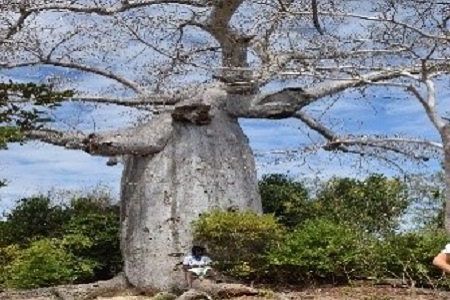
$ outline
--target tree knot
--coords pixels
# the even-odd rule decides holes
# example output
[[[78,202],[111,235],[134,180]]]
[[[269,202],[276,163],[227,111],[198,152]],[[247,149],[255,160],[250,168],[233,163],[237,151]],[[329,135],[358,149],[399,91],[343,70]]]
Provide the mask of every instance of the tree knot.
[[[172,113],[172,117],[174,121],[184,122],[188,122],[197,125],[206,125],[210,123],[212,118],[211,111],[211,105],[202,103],[196,103],[194,104],[187,104],[176,106]]]

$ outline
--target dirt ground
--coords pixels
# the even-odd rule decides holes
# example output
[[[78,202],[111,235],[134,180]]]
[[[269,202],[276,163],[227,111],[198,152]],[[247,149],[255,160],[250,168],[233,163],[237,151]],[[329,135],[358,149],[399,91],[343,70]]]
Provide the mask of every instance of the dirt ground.
[[[278,295],[284,300],[315,299],[332,300],[345,300],[349,299],[360,300],[408,300],[406,299],[416,300],[450,299],[450,294],[432,290],[417,289],[411,288],[397,288],[389,286],[361,286],[357,287],[347,286],[342,286],[340,287],[326,287],[322,288],[308,289],[301,291],[295,291],[283,292]]]
[[[450,300],[450,292],[439,291],[428,289],[402,288],[398,288],[390,286],[342,286],[338,287],[329,287],[309,288],[300,290],[289,290],[274,292],[268,289],[263,291],[264,295],[256,297],[254,296],[245,296],[232,299],[239,300],[268,300],[272,299],[283,300],[344,300],[415,300]],[[98,300],[147,300],[152,298],[143,296],[119,296],[115,297],[99,297]]]
[[[259,296],[246,296],[235,298],[229,300],[314,300],[318,299],[325,300],[446,300],[450,300],[450,291],[443,291],[428,289],[405,287],[394,287],[390,285],[381,285],[359,284],[361,285],[343,286],[327,286],[303,288],[293,287],[285,288],[274,291],[274,289],[267,287],[258,287],[259,292]],[[89,298],[89,300],[149,300],[153,297],[145,296],[138,296],[130,290],[121,290],[120,292],[102,296]],[[0,300],[59,300],[59,297],[50,297],[36,294],[25,297],[17,295],[13,297],[0,293]],[[157,296],[154,300],[165,300]],[[77,300],[76,297],[72,300]]]

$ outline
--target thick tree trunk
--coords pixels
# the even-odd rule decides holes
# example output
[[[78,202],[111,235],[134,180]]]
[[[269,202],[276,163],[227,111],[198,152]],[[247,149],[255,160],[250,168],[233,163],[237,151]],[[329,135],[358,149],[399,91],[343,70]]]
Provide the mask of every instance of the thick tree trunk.
[[[257,187],[257,180],[254,159],[246,137],[236,119],[216,109],[210,121],[204,119],[205,113],[201,114],[202,122],[196,122],[173,114],[173,130],[167,144],[161,152],[151,155],[128,155],[125,160],[125,167],[123,172],[121,197],[122,205],[122,249],[124,261],[124,271],[130,283],[139,288],[151,287],[163,290],[175,290],[185,283],[181,270],[173,270],[175,266],[189,250],[192,244],[191,224],[200,214],[215,208],[236,208],[242,210],[252,210],[259,213],[262,211],[260,198]]]

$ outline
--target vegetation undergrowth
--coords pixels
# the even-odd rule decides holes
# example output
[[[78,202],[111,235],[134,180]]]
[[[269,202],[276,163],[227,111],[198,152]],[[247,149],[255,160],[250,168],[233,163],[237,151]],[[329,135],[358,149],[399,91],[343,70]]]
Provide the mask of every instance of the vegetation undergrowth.
[[[387,278],[400,280],[410,285],[449,288],[448,282],[430,262],[448,241],[440,219],[442,215],[441,191],[438,184],[419,191],[401,181],[374,174],[363,180],[344,178],[334,178],[315,187],[314,192],[304,183],[295,181],[284,175],[272,174],[262,177],[259,185],[265,214],[258,215],[251,212],[227,211],[216,210],[202,215],[193,224],[194,240],[206,245],[219,271],[225,275],[247,282],[298,285],[325,283],[350,283],[356,280],[371,278],[382,281]],[[119,243],[119,206],[106,194],[92,193],[83,195],[71,196],[58,202],[51,196],[36,196],[18,200],[15,207],[5,215],[0,224],[0,288],[32,288],[71,283],[84,283],[111,278],[120,271],[122,266]],[[418,210],[418,198],[429,201]],[[405,226],[407,219],[411,225]]]

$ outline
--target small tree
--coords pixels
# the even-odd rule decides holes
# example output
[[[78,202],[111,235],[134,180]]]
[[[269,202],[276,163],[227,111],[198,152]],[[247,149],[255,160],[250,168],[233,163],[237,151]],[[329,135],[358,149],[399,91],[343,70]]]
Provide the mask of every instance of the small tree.
[[[276,216],[280,223],[291,229],[312,215],[311,202],[309,199],[308,191],[304,185],[300,182],[295,181],[287,176],[282,174],[271,174],[269,175],[264,175],[259,182],[259,190],[261,195],[263,211],[265,213],[272,213]]]
[[[371,233],[385,233],[397,228],[399,219],[404,215],[410,204],[405,185],[399,179],[390,179],[382,175],[377,174],[373,174],[364,180],[353,179],[349,178],[336,178],[328,181],[318,193],[317,198],[315,202],[317,206],[317,213],[338,223],[342,222],[350,224]]]

